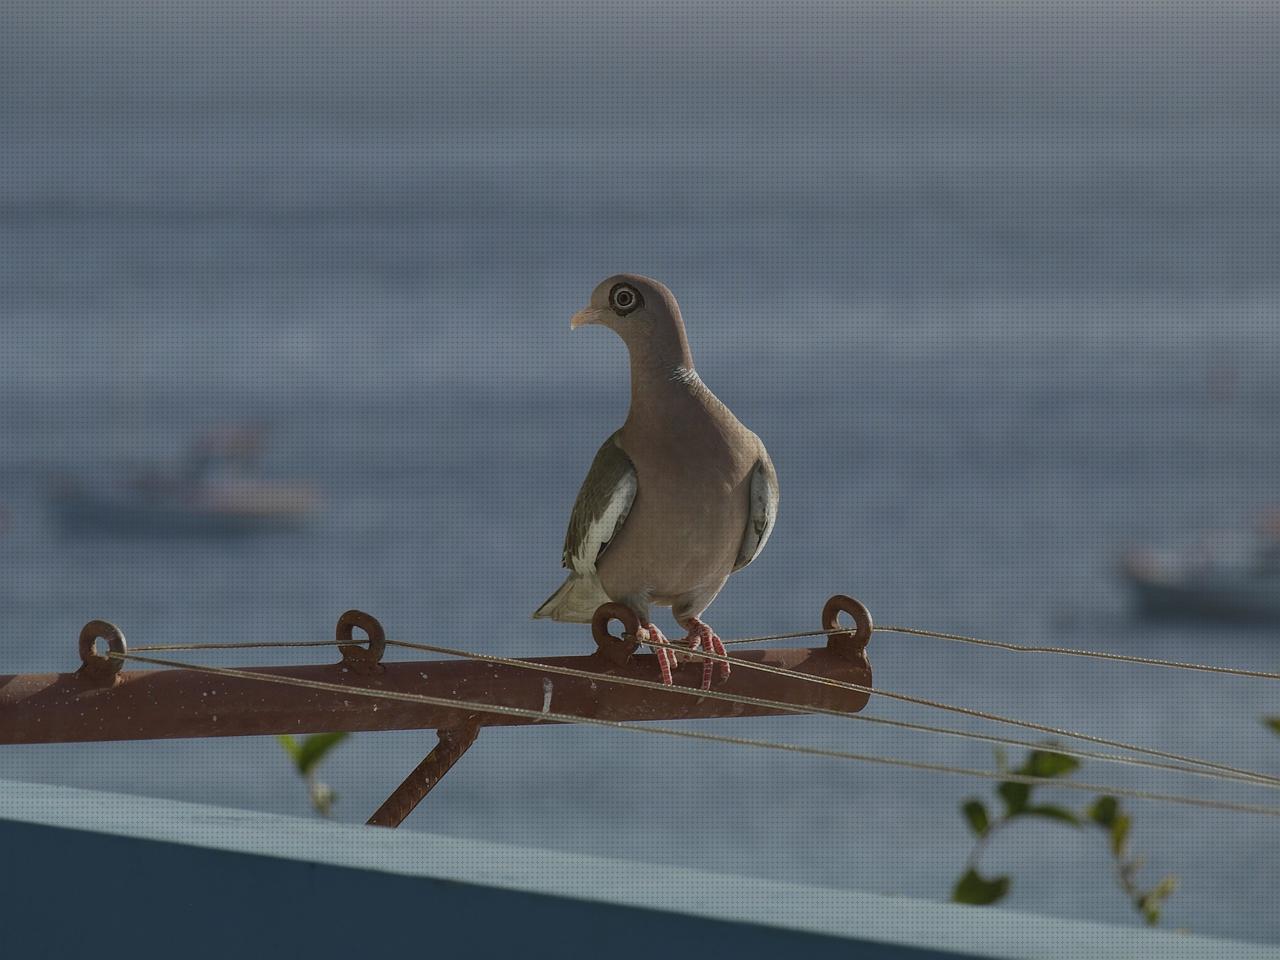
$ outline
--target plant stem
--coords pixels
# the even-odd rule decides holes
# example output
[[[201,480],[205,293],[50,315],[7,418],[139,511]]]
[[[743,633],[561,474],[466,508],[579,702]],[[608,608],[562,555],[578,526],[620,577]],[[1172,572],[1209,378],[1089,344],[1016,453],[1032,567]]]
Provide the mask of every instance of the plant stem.
[[[998,830],[1006,826],[1010,822],[1010,818],[1006,815],[990,822],[985,833],[978,838],[971,852],[966,864],[966,869],[978,872],[979,861],[993,834]]]

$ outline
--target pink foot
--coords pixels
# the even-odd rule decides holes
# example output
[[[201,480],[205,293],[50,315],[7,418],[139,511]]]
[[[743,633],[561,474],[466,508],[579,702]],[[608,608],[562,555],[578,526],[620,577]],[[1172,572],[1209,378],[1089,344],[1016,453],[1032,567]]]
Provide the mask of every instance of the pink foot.
[[[657,657],[662,684],[670,686],[673,682],[672,671],[676,663],[676,656],[674,651],[663,647],[650,647]],[[667,639],[653,623],[642,624],[642,642],[650,640],[660,643],[668,643]]]
[[[722,641],[708,625],[694,617],[689,623],[689,632],[684,641],[689,644],[691,652],[703,651],[727,657],[726,649]],[[725,679],[732,673],[729,662],[704,659],[701,689],[706,690],[710,689],[714,663],[719,663],[721,680]]]

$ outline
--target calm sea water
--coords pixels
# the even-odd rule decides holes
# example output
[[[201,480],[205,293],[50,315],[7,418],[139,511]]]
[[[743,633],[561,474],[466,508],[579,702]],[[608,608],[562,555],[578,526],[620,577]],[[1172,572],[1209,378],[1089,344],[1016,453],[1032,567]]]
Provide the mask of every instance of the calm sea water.
[[[1280,197],[1272,127],[1207,109],[1152,125],[1112,113],[1020,114],[1004,124],[923,106],[919,89],[906,115],[845,115],[829,97],[797,118],[783,116],[790,90],[745,89],[732,107],[755,125],[680,123],[613,130],[588,111],[466,125],[435,101],[384,115],[271,102],[202,101],[186,88],[151,110],[129,97],[155,79],[141,73],[111,109],[62,101],[7,113],[0,212],[0,497],[10,521],[0,540],[0,671],[71,670],[79,626],[94,616],[116,621],[134,642],[319,638],[352,605],[375,613],[395,636],[523,656],[589,651],[587,630],[527,619],[555,584],[567,511],[596,446],[626,415],[624,348],[599,329],[569,334],[567,320],[601,277],[624,268],[663,278],[680,297],[702,377],[767,441],[782,478],[781,520],[763,558],[731,582],[709,613],[723,637],[812,627],[832,592],[858,595],[881,622],[1272,670],[1280,669],[1278,631],[1136,622],[1111,571],[1124,547],[1246,525],[1280,498]],[[987,787],[961,779],[578,729],[489,731],[405,827],[941,899],[970,850],[958,804]],[[1280,742],[1259,724],[1280,702],[1267,683],[989,652],[917,638],[877,636],[870,647],[877,685],[1277,773]],[[268,472],[320,484],[329,510],[309,533],[237,543],[70,541],[58,538],[42,506],[50,473],[125,476],[137,462],[177,455],[200,429],[252,416],[272,424]],[[1166,923],[1203,933],[1279,942],[1280,834],[1268,820],[1133,802],[1133,848],[1148,857],[1147,878],[1180,876]],[[271,739],[4,749],[0,775],[304,814],[306,795]],[[1029,823],[994,842],[983,869],[1014,874],[1011,907],[1132,923],[1099,836]],[[965,765],[990,765],[988,748],[829,719],[716,721],[705,729]],[[356,736],[323,767],[343,820],[362,821],[433,743],[427,733]],[[1274,794],[1085,763],[1080,778],[1272,804]],[[925,712],[873,701],[869,714],[939,722]]]

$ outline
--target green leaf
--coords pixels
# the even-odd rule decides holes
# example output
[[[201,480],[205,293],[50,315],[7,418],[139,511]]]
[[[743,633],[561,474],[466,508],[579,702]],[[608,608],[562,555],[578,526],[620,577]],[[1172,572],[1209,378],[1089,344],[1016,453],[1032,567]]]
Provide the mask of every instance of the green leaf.
[[[1096,799],[1086,812],[1086,816],[1095,823],[1103,827],[1110,828],[1119,812],[1119,800],[1112,796],[1101,796]]]
[[[1165,900],[1175,892],[1178,886],[1178,878],[1173,875],[1168,875],[1161,879],[1153,889],[1147,894],[1148,898],[1159,902]]]
[[[1043,817],[1060,821],[1078,827],[1081,821],[1076,813],[1055,805],[1039,805],[1025,808],[1024,814]]]
[[[1028,805],[1032,788],[1029,784],[1011,781],[1000,782],[997,788],[997,792],[1005,802],[1007,816],[1012,817],[1022,813]]]
[[[1032,776],[1050,778],[1066,775],[1076,770],[1080,765],[1079,761],[1072,757],[1051,751],[1043,750],[1033,750],[1019,772]]]
[[[1163,903],[1177,888],[1177,877],[1170,875],[1161,879],[1154,888],[1140,895],[1136,900],[1136,904],[1148,925],[1155,925],[1159,922]]]
[[[1167,875],[1161,879],[1148,895],[1149,897],[1157,902],[1162,902],[1172,895],[1177,890],[1179,879],[1174,875]]]
[[[970,799],[962,805],[962,811],[974,833],[980,837],[985,836],[990,826],[989,816],[985,806],[980,800]]]
[[[1122,814],[1118,814],[1110,825],[1111,843],[1111,849],[1114,856],[1119,857],[1123,855],[1131,824],[1131,820],[1129,816]]]
[[[315,734],[306,737],[294,758],[300,774],[306,775],[334,748],[350,735],[345,732]]]
[[[1007,894],[1011,883],[1010,877],[1004,876],[997,877],[990,880],[984,878],[971,868],[957,882],[953,890],[951,898],[953,902],[974,905],[989,905],[997,902]]]
[[[1264,723],[1274,732],[1280,736],[1280,716],[1269,716],[1264,718]]]
[[[295,738],[290,735],[278,735],[276,739],[293,761],[297,764],[300,751],[300,747]]]

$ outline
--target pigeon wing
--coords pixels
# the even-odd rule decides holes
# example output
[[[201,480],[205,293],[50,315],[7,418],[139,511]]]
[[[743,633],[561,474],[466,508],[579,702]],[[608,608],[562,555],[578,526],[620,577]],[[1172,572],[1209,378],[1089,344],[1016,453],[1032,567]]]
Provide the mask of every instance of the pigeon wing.
[[[779,497],[779,488],[775,469],[765,453],[757,463],[751,475],[749,492],[750,500],[747,523],[734,571],[740,570],[751,563],[763,549],[772,531],[776,520]]]
[[[595,456],[573,506],[564,545],[563,566],[580,575],[595,575],[597,561],[625,523],[635,498],[638,486],[636,471],[630,459],[620,446],[617,432],[606,440]]]

